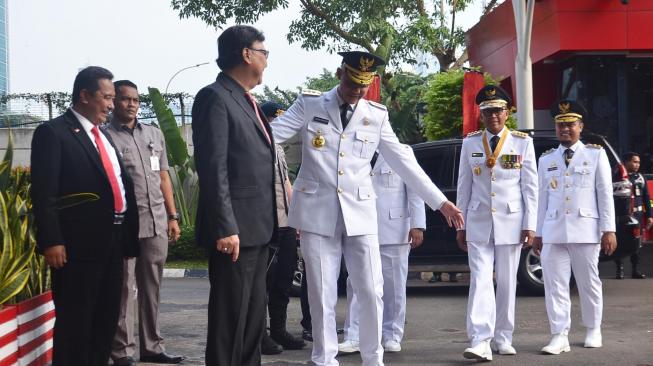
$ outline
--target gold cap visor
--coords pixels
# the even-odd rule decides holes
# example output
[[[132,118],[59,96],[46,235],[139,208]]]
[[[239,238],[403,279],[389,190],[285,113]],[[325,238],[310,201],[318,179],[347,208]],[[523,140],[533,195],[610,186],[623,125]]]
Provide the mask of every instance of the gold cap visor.
[[[488,100],[484,101],[479,104],[479,107],[481,110],[493,108],[506,108],[508,104],[507,101],[500,99],[494,99],[492,100]]]
[[[354,83],[367,86],[373,82],[376,72],[364,72],[356,69],[352,67],[345,63],[342,63],[342,68],[343,66],[347,75]]]
[[[561,122],[574,122],[580,120],[582,120],[582,115],[575,113],[565,113],[563,114],[559,114],[554,117],[554,121],[557,123]]]

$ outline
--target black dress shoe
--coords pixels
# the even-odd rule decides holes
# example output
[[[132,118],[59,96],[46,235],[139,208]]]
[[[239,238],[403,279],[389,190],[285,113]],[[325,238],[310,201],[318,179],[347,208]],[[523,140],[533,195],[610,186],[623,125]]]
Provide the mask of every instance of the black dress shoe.
[[[618,267],[616,272],[615,279],[624,279],[625,276],[624,275],[623,267]]]
[[[164,364],[177,364],[183,361],[186,358],[183,356],[179,356],[169,355],[164,352],[158,354],[145,356],[141,355],[140,362],[144,362]]]
[[[633,271],[631,277],[634,279],[645,279],[646,277],[646,275],[638,271]]]
[[[135,360],[131,357],[127,356],[128,357],[124,357],[114,360],[113,365],[116,366],[135,366],[136,364]]]
[[[278,331],[271,331],[270,336],[276,343],[282,346],[284,350],[299,350],[305,348],[306,344],[302,338],[295,337],[289,333],[285,330],[277,332]]]
[[[266,355],[275,355],[279,354],[283,352],[282,346],[278,344],[265,332],[261,341],[261,354]]]
[[[312,330],[303,329],[302,332],[302,338],[307,341],[312,342],[313,342]]]

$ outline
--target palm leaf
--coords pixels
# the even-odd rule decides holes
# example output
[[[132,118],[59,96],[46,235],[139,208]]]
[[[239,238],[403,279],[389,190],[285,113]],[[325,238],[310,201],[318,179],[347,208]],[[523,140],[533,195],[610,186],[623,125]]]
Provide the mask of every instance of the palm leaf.
[[[148,88],[150,97],[153,105],[153,109],[156,115],[158,123],[163,133],[165,140],[169,159],[172,165],[182,167],[188,159],[189,155],[185,141],[183,139],[173,113],[166,104],[161,94],[157,88]]]

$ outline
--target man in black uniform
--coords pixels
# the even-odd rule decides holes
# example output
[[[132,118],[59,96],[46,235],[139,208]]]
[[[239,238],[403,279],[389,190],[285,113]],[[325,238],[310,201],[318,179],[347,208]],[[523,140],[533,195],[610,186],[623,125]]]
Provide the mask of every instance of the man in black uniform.
[[[278,232],[277,241],[270,244],[270,254],[267,275],[268,307],[270,322],[270,334],[264,332],[261,344],[261,353],[267,355],[277,354],[285,350],[295,350],[304,348],[306,344],[303,339],[294,336],[287,332],[286,328],[287,310],[294,271],[297,266],[297,237],[296,230],[288,225],[287,215],[292,194],[292,188],[288,174],[288,167],[286,163],[284,149],[281,145],[275,144],[276,152],[275,179],[275,192],[277,212]],[[285,111],[284,107],[274,102],[267,102],[260,105],[266,120],[271,123]]]
[[[640,167],[640,155],[634,152],[629,152],[623,155],[623,161],[628,172],[628,176],[633,186],[634,200],[634,208],[633,206],[634,215],[640,223],[647,222],[642,228],[647,230],[653,225],[652,208],[651,200],[646,185],[646,180],[639,171]],[[634,279],[643,279],[647,277],[639,271],[639,264],[640,260],[639,253],[639,248],[631,256],[632,272],[631,277]],[[621,258],[616,258],[615,262],[617,266],[616,279],[624,279],[624,270],[623,263]]]

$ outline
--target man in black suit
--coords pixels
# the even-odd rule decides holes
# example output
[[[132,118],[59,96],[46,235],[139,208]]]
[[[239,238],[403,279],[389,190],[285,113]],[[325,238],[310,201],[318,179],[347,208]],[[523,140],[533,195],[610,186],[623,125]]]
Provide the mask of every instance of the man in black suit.
[[[123,257],[135,257],[138,253],[138,220],[132,182],[126,174],[111,140],[98,128],[113,108],[114,89],[111,72],[101,67],[87,67],[78,73],[73,86],[73,106],[62,115],[39,126],[35,131],[32,142],[31,168],[32,182],[31,193],[37,229],[37,244],[47,263],[52,269],[52,287],[56,316],[54,329],[53,366],[103,366],[107,364],[119,314],[123,271]],[[69,203],[71,196],[79,193],[95,193],[99,199],[71,205],[62,203],[63,198]]]
[[[275,233],[274,154],[275,150],[269,125],[263,121],[263,113],[248,92],[261,82],[269,53],[264,47],[262,33],[250,26],[238,25],[226,29],[218,39],[218,65],[222,71],[215,82],[201,89],[195,98],[192,114],[194,153],[200,189],[196,226],[197,242],[208,250],[209,260],[210,291],[206,353],[206,366],[239,366],[260,365],[260,342],[265,322],[265,278],[268,244]]]

